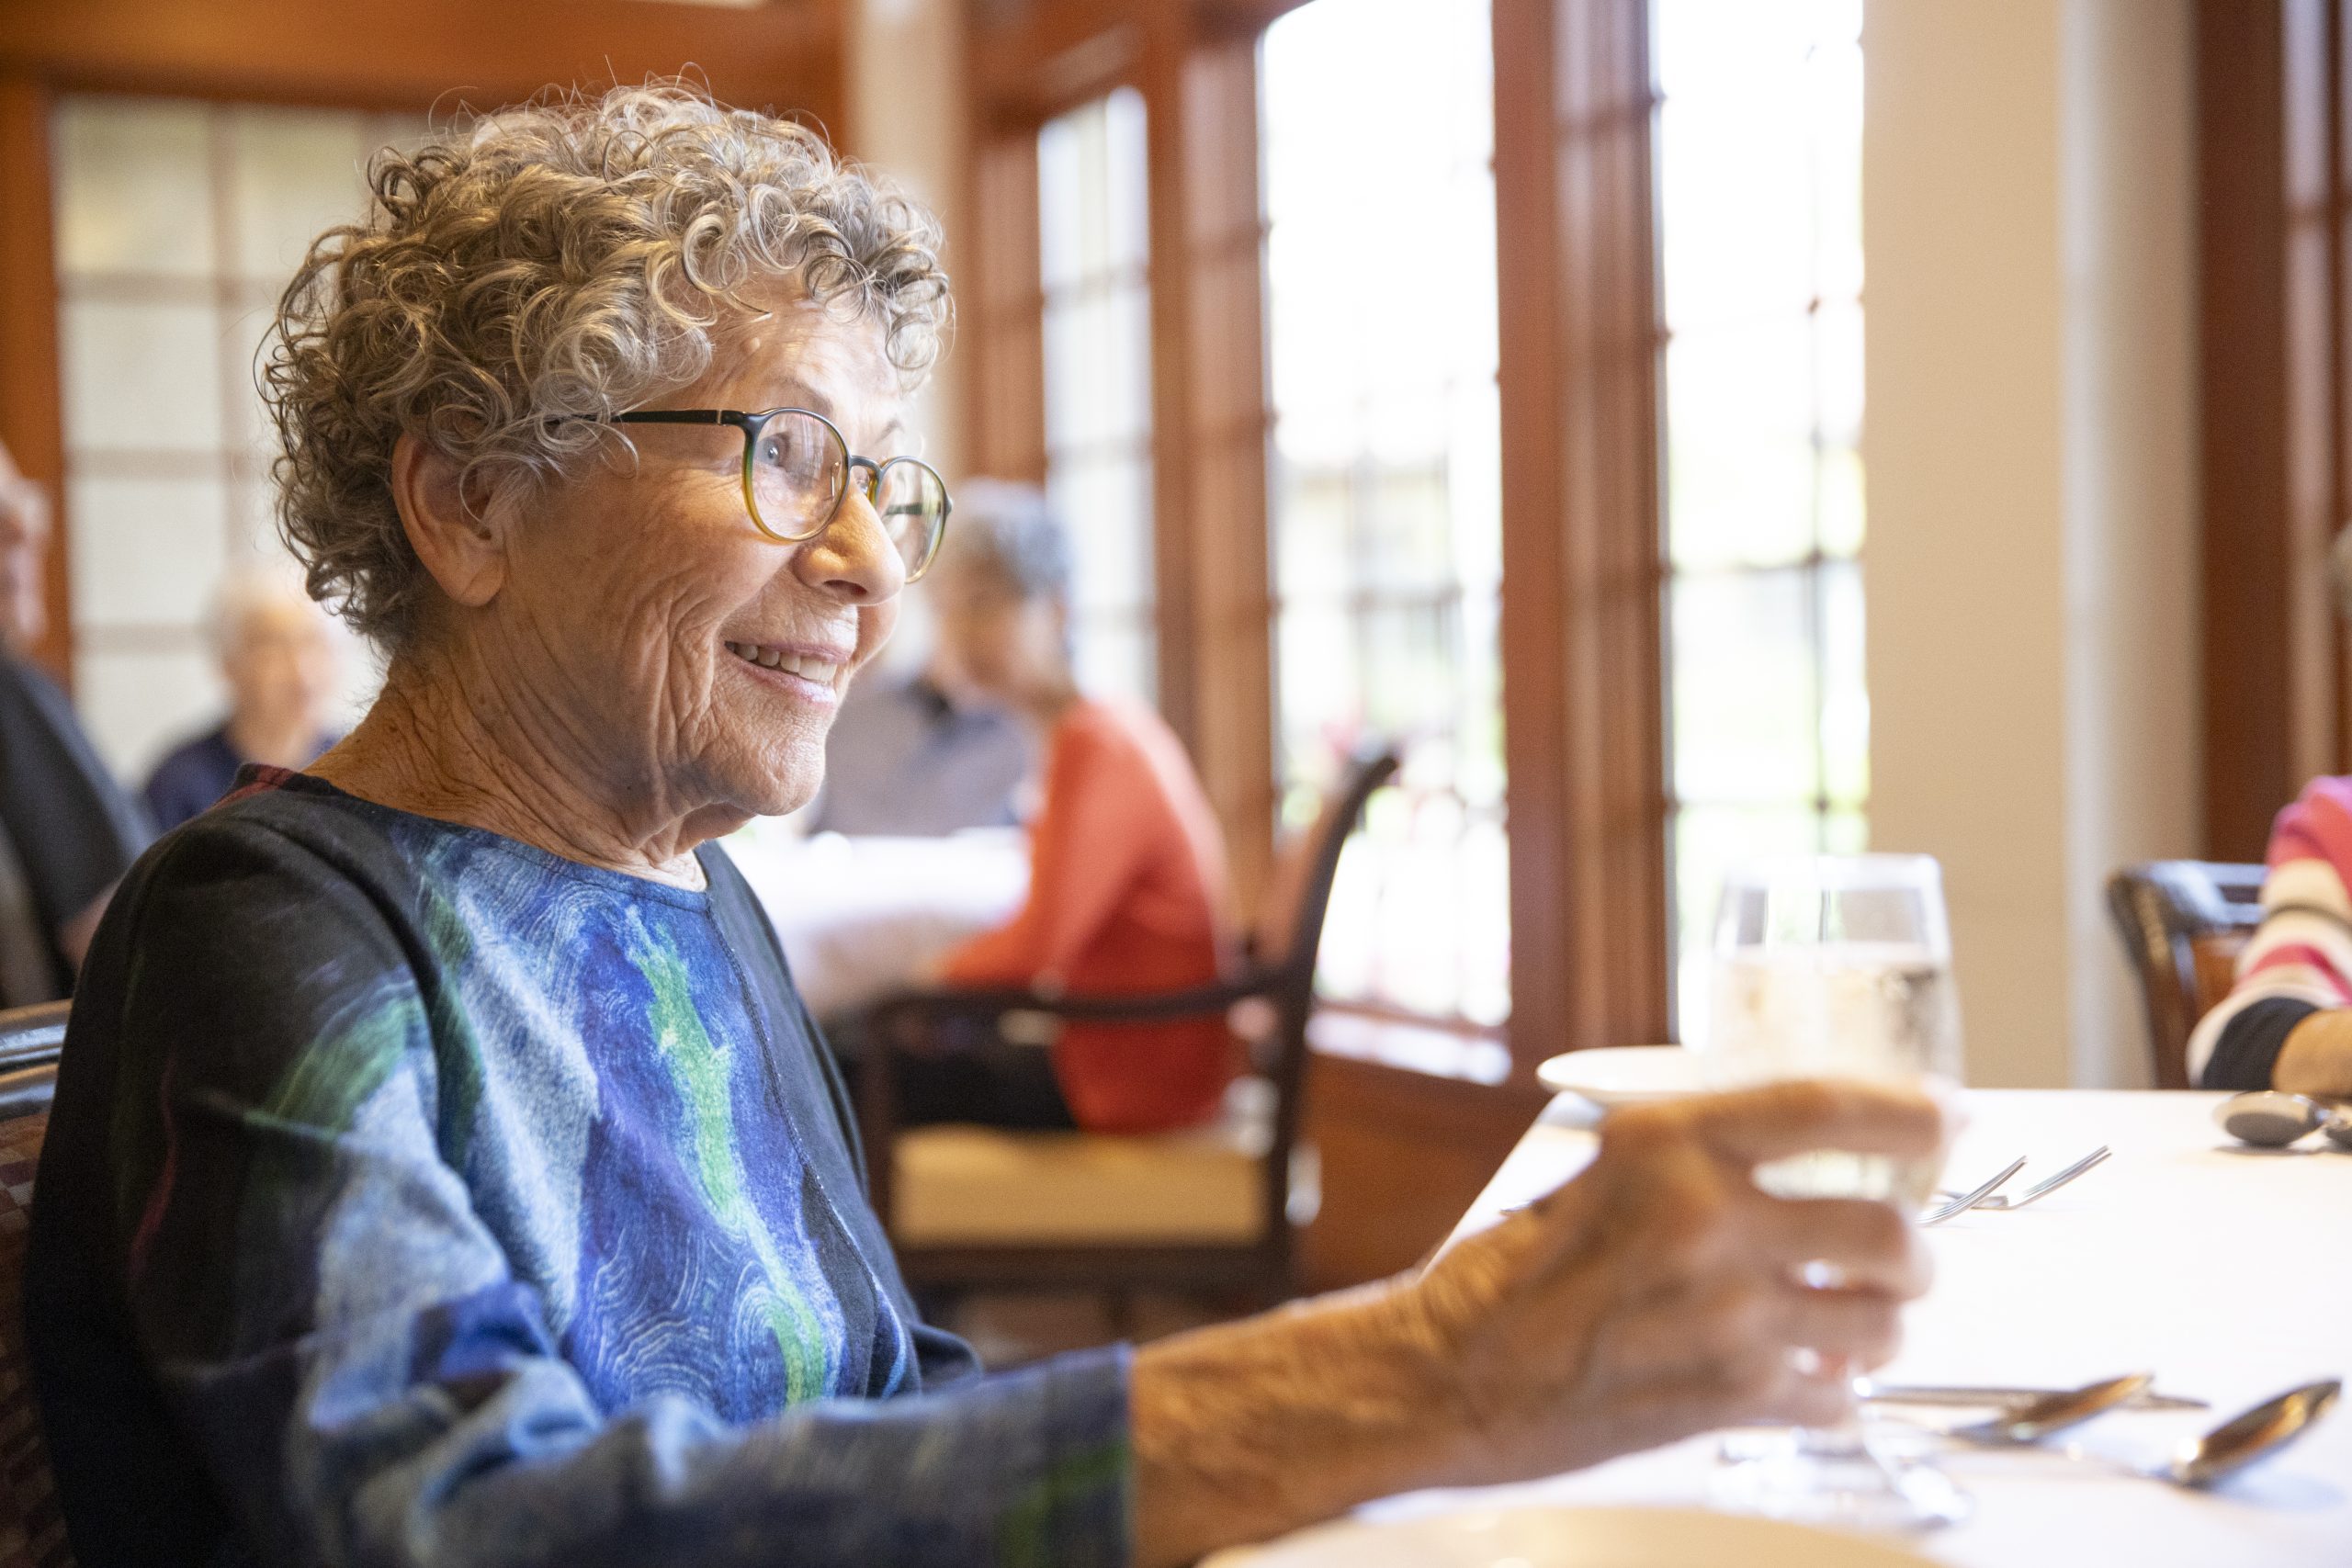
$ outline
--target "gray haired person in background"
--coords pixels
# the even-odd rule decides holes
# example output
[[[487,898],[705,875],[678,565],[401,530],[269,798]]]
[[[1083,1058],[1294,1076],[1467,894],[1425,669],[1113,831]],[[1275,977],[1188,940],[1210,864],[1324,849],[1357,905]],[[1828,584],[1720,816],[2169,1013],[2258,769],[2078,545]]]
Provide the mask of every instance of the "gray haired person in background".
[[[855,835],[938,836],[970,828],[1012,826],[1017,819],[1016,794],[1036,763],[1035,749],[1016,718],[973,690],[957,667],[954,646],[935,634],[927,658],[909,675],[873,672],[846,697],[829,739],[825,784],[810,814],[809,829]],[[980,479],[957,486],[954,523],[942,558],[953,558],[976,528],[990,537],[1003,531],[998,525],[1033,512],[1043,517],[1043,499],[1032,488]],[[1051,528],[1052,569],[1059,573],[1057,590],[1068,589],[1069,552],[1058,529]],[[925,599],[919,586],[910,596]]]
[[[51,523],[46,495],[19,472],[6,447],[0,446],[0,1006],[21,1006],[67,997],[111,890],[152,836],[151,828],[97,757],[62,691],[28,660],[48,625],[42,581]]]

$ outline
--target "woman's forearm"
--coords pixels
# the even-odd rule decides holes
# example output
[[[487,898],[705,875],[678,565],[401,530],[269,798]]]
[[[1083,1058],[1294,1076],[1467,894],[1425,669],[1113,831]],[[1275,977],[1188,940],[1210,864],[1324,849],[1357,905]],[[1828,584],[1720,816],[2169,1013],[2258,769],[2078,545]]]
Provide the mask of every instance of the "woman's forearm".
[[[2316,1011],[2295,1026],[2280,1051],[2271,1075],[2273,1087],[2291,1092],[2329,1097],[2352,1096],[2352,1009],[2335,1008]]]
[[[1408,1290],[1384,1282],[1159,1342],[1136,1352],[1130,1385],[1139,1564],[1185,1563],[1224,1545],[1271,1537],[1338,1513],[1362,1501],[1443,1479],[1463,1430],[1451,1382]]]
[[[1268,1537],[1400,1490],[1551,1475],[1737,1421],[1821,1425],[1849,1409],[1846,1382],[1822,1366],[1877,1366],[1893,1351],[1896,1307],[1926,1286],[1925,1248],[1893,1207],[1857,1200],[1770,1198],[1751,1179],[1757,1163],[1826,1147],[1939,1161],[1941,1116],[1928,1100],[1860,1086],[1784,1084],[1732,1095],[1623,1109],[1604,1123],[1596,1157],[1577,1178],[1446,1251],[1418,1275],[1147,1347],[1134,1359],[1129,1402],[1138,1560],[1148,1565],[1186,1562],[1226,1544]],[[1828,1263],[1845,1283],[1809,1289],[1804,1265]]]

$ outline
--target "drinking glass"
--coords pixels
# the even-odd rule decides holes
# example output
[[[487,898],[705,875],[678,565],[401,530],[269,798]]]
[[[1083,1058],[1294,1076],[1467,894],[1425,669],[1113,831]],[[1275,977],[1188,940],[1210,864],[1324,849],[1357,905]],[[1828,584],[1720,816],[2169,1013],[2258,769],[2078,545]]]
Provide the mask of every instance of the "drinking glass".
[[[1931,857],[1904,855],[1819,856],[1761,862],[1734,870],[1725,880],[1714,936],[1710,1025],[1697,1046],[1709,1058],[1711,1080],[1728,1089],[1791,1078],[1836,1077],[1919,1087],[1957,1080],[1961,1031],[1939,869]],[[1836,1427],[1785,1431],[1731,1457],[1715,1487],[1718,1501],[1738,1509],[1807,1523],[1869,1529],[1917,1529],[1955,1521],[1967,1512],[1967,1496],[1932,1465],[1875,1447],[1856,1404]],[[1857,1197],[1888,1201],[1915,1215],[1931,1196],[1940,1172],[1936,1163],[1825,1149],[1767,1164],[1754,1174],[1763,1190],[1783,1197]]]

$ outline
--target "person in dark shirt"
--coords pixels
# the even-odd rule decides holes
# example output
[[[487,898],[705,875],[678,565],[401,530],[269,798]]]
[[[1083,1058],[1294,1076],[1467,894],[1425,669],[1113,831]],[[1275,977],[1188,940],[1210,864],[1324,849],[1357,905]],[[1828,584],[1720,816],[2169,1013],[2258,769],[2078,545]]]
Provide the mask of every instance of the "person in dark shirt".
[[[95,753],[64,694],[28,657],[47,625],[41,570],[50,530],[45,495],[20,474],[5,446],[0,446],[0,852],[9,873],[0,882],[0,1006],[19,1006],[67,997],[111,890],[153,836],[148,823]]]
[[[809,831],[859,835],[941,836],[969,828],[1016,826],[1015,794],[1033,765],[1032,748],[1017,722],[1003,712],[958,701],[933,669],[859,685],[845,698],[827,745],[826,782],[808,818]]]
[[[338,685],[338,650],[334,626],[288,572],[257,568],[238,574],[223,589],[215,618],[216,647],[232,704],[226,722],[173,750],[153,770],[141,793],[157,829],[167,831],[207,808],[228,792],[240,767],[251,761],[292,769],[306,766],[326,751],[337,738],[326,719]]]

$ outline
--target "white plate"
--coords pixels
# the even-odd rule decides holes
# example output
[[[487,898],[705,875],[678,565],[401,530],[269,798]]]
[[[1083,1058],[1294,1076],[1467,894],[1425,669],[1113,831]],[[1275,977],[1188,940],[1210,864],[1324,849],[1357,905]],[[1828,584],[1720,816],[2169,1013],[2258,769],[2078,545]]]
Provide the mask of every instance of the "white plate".
[[[1707,1087],[1702,1060],[1679,1045],[1654,1045],[1589,1049],[1567,1053],[1546,1059],[1536,1070],[1540,1083],[1555,1092],[1574,1092],[1605,1108],[1672,1098],[1703,1091]]]
[[[1522,1507],[1423,1517],[1384,1524],[1348,1520],[1309,1529],[1267,1546],[1229,1551],[1208,1559],[1202,1568],[1933,1568],[1928,1561],[1889,1543],[1758,1518],[1690,1510],[1623,1507]]]

